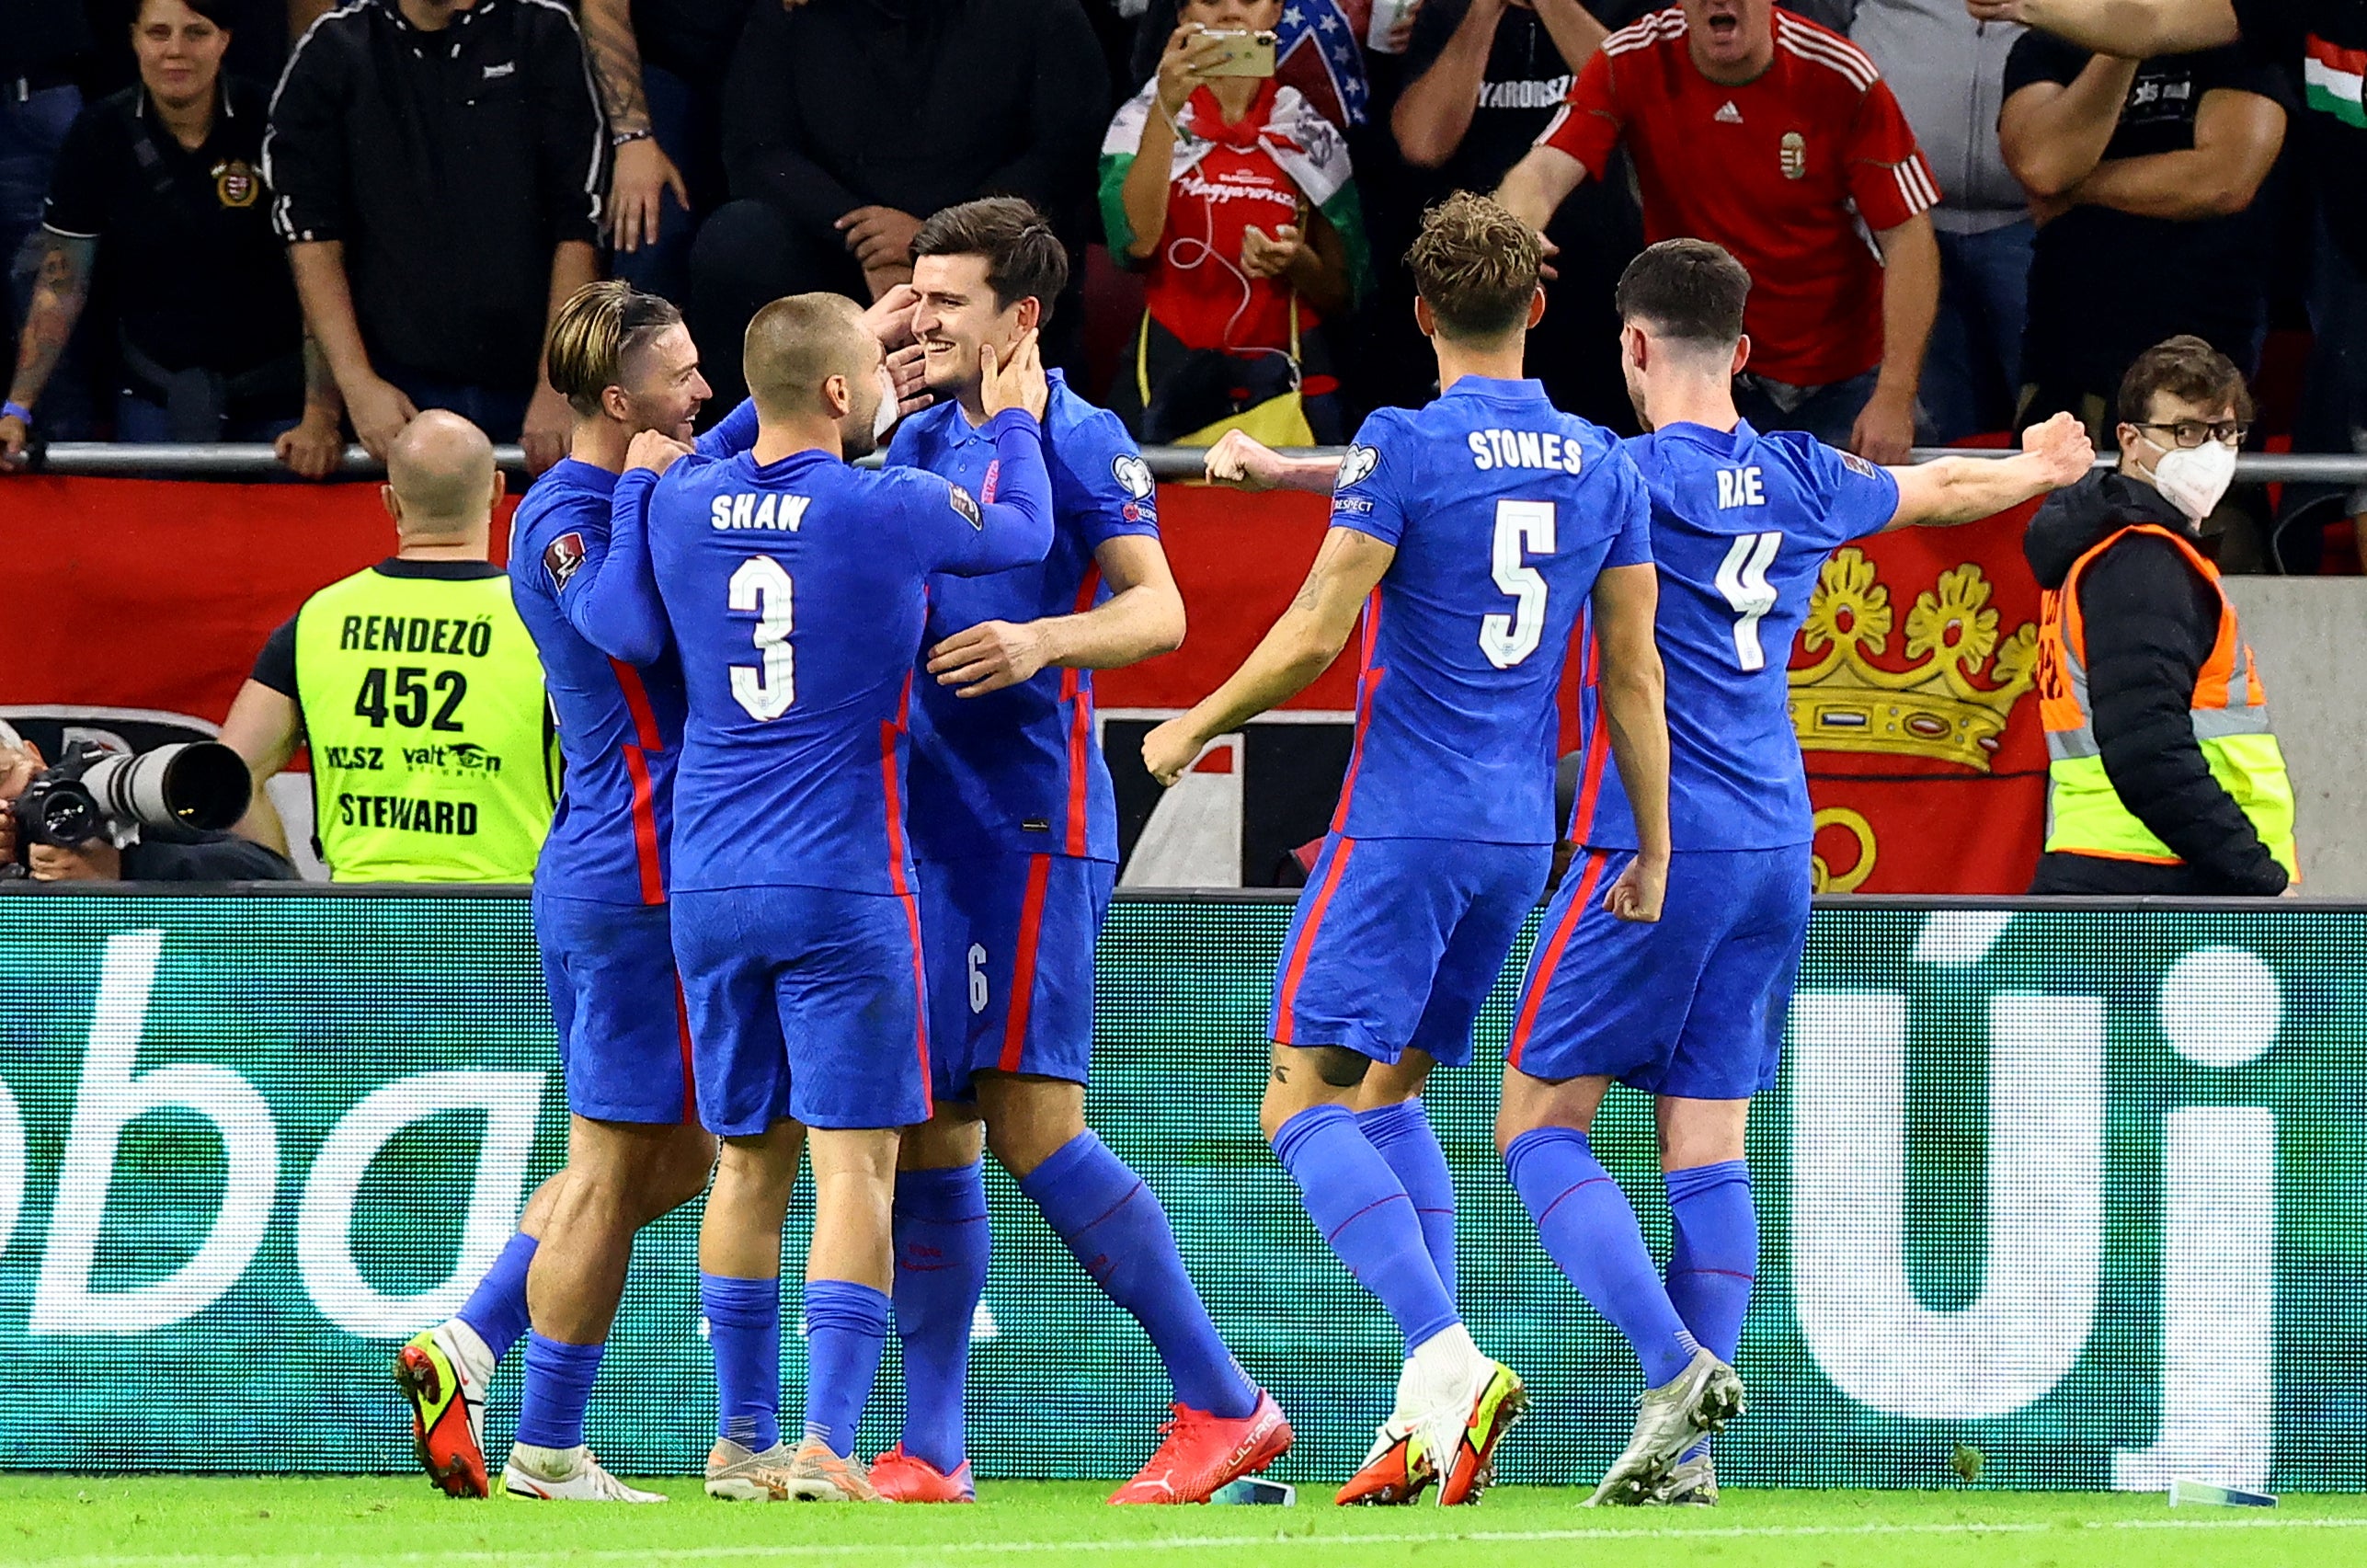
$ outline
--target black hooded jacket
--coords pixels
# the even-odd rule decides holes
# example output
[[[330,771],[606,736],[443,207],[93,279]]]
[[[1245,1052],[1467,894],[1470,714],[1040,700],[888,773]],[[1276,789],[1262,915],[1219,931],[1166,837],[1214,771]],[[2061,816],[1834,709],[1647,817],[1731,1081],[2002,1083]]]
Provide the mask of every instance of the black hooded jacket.
[[[2121,539],[2086,569],[2078,586],[2093,725],[2105,773],[2123,806],[2185,863],[2172,867],[2063,853],[2045,854],[2031,891],[2266,896],[2282,892],[2288,879],[2236,803],[2211,773],[2191,726],[2192,692],[2218,635],[2219,596],[2170,543],[2142,535]],[[2116,474],[2096,474],[2048,498],[2025,534],[2024,552],[2041,588],[2057,590],[2078,558],[2115,531],[2145,522],[2187,534],[2188,521],[2153,487]]]

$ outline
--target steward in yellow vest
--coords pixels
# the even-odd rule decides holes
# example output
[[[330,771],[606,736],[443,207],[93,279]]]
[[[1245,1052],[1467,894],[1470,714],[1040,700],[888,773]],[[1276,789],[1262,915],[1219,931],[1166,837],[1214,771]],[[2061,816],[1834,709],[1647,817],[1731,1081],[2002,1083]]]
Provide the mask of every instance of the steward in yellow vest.
[[[316,846],[335,882],[529,883],[556,797],[547,702],[536,649],[512,602],[508,574],[489,562],[490,512],[503,491],[489,441],[472,423],[447,412],[418,415],[390,449],[383,500],[398,529],[398,555],[318,591],[268,642],[221,733],[247,761],[257,789],[243,832],[270,846],[284,845],[285,834],[261,787],[303,742],[310,748]]]
[[[2296,876],[2293,794],[2257,667],[2214,565],[2198,546],[2198,527],[2224,496],[2253,405],[2236,368],[2201,339],[2181,336],[2149,349],[2132,366],[2120,390],[2120,467],[2053,495],[2032,521],[2024,550],[2044,592],[2038,683],[2051,760],[2047,836],[2032,894],[2276,895]]]

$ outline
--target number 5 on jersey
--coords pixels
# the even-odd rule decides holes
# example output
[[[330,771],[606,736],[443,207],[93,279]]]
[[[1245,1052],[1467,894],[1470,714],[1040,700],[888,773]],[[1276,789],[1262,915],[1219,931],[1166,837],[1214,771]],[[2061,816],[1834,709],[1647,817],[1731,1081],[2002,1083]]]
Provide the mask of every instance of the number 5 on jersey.
[[[1780,531],[1736,535],[1715,578],[1715,586],[1737,614],[1733,640],[1739,668],[1745,672],[1760,670],[1767,664],[1757,625],[1764,615],[1775,608],[1778,596],[1767,576],[1782,542]]]
[[[1541,639],[1549,589],[1539,571],[1525,563],[1524,555],[1552,555],[1556,549],[1555,506],[1551,501],[1501,499],[1497,502],[1492,551],[1492,577],[1499,589],[1517,601],[1513,614],[1492,613],[1482,617],[1479,642],[1484,656],[1498,669],[1513,669],[1535,652]]]
[[[794,629],[794,583],[784,569],[772,557],[760,556],[746,559],[728,581],[729,610],[758,614],[752,640],[763,661],[760,667],[733,665],[729,670],[732,695],[751,716],[760,722],[776,718],[788,710],[795,701],[795,659],[789,639]]]

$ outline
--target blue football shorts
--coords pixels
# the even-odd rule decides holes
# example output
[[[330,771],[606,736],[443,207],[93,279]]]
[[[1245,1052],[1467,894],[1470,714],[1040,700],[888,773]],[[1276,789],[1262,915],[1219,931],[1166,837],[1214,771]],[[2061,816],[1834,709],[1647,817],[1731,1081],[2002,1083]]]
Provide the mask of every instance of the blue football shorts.
[[[1094,951],[1117,875],[1115,864],[1062,855],[1016,853],[919,864],[919,897],[928,977],[934,1093],[944,1100],[969,1100],[975,1074],[989,1070],[1088,1082],[1093,1034]]]
[[[1469,1061],[1476,1014],[1504,966],[1523,920],[1541,892],[1550,866],[1552,846],[1495,844],[1436,839],[1355,839],[1327,835],[1292,918],[1277,978],[1270,1032],[1279,1045],[1343,1047],[1390,1064],[1412,1047],[1450,1068]]]
[[[689,1032],[665,905],[617,904],[555,894],[537,885],[532,896],[532,918],[556,1031],[569,1108],[576,1115],[600,1121],[677,1125],[695,1119]]]
[[[829,1130],[898,1127],[928,1120],[931,1103],[917,906],[909,895],[869,894],[795,886],[681,891],[673,895],[673,943],[687,1001],[700,1121],[724,1137],[754,1136],[783,1118]]]
[[[1628,852],[1588,851],[1573,860],[1545,919],[1523,990],[1507,1056],[1510,1066],[1543,1081],[1602,1075],[1658,1095],[1710,1100],[1746,1099],[1773,1086],[1809,921],[1812,879],[1809,844],[1770,850],[1675,853],[1672,859],[1662,920],[1652,923],[1621,921],[1602,910],[1602,896],[1633,856]]]

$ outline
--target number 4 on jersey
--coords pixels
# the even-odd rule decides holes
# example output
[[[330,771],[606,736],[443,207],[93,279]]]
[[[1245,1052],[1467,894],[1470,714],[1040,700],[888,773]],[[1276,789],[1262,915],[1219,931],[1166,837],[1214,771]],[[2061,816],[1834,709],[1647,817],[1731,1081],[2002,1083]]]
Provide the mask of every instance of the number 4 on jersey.
[[[1780,531],[1736,535],[1715,578],[1715,586],[1738,615],[1732,636],[1739,668],[1745,672],[1762,670],[1767,663],[1759,635],[1759,620],[1776,606],[1778,595],[1766,576],[1783,541]]]

